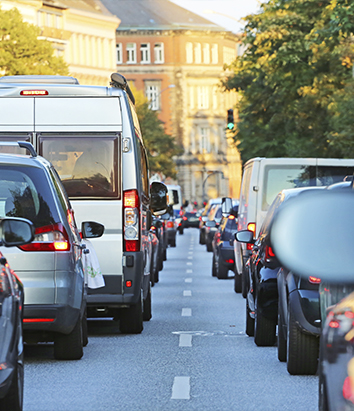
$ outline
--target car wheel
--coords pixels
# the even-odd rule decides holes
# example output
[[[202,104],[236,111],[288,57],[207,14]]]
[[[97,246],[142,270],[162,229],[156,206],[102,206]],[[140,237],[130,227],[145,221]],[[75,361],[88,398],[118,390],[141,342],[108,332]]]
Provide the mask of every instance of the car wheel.
[[[212,244],[207,242],[206,245],[207,252],[212,252],[213,250]]]
[[[87,310],[85,307],[84,313],[82,319],[82,325],[83,341],[83,345],[84,347],[88,345],[88,332],[87,315]]]
[[[277,344],[277,348],[278,360],[282,362],[286,362],[287,356],[287,344],[286,339],[284,335],[284,325],[283,316],[280,309],[280,305],[278,308],[278,329]]]
[[[205,243],[205,237],[202,232],[203,231],[200,231],[199,240],[199,244],[204,245]]]
[[[143,320],[145,321],[149,321],[152,317],[151,297],[151,288],[149,284],[149,286],[148,293],[146,298],[143,303]]]
[[[242,272],[242,276],[241,274],[242,280],[242,294],[243,298],[247,298],[247,295],[249,287],[249,276],[248,269],[244,267],[243,266]]]
[[[272,319],[266,317],[261,313],[257,303],[257,299],[256,298],[255,317],[255,323],[254,340],[257,346],[273,346],[276,341],[276,321]]]
[[[143,328],[143,311],[141,295],[140,295],[137,303],[133,305],[128,308],[123,309],[120,318],[120,323],[119,327],[122,334],[138,334],[142,332]]]
[[[183,228],[179,228],[178,230],[180,235],[183,235],[184,231]]]
[[[170,242],[171,247],[176,247],[176,239],[174,236],[174,238],[171,242],[171,244]]]
[[[55,338],[54,345],[54,355],[55,359],[60,360],[79,360],[83,355],[83,330],[82,325],[83,323],[80,314],[72,331],[68,334],[57,334]]]
[[[234,280],[234,291],[237,293],[241,293],[242,291],[242,275],[238,275],[235,271]]]
[[[315,375],[317,370],[319,349],[319,338],[302,332],[297,325],[292,310],[291,304],[289,302],[288,311],[287,338],[287,370],[292,375]]]
[[[228,278],[228,274],[229,268],[224,266],[219,263],[217,268],[216,270],[217,274],[217,278],[220,279],[226,279]]]
[[[159,282],[159,270],[157,269],[155,269],[154,274],[154,282],[155,284]]]
[[[319,398],[318,407],[319,411],[329,411],[326,383],[325,377],[323,373],[322,362],[321,355],[320,353],[319,366]]]
[[[212,263],[212,276],[215,277],[216,277],[217,273],[216,273],[215,258],[215,254],[213,254]]]
[[[163,254],[163,261],[166,261],[167,259],[167,251],[168,250],[164,249]]]
[[[250,316],[250,312],[247,300],[246,301],[246,334],[251,337],[255,336],[254,335],[255,319]]]

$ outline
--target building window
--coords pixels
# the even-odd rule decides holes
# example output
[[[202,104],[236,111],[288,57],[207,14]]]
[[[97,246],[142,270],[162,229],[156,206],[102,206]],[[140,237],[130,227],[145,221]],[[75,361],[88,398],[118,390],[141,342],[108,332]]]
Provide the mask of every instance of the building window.
[[[140,48],[141,56],[141,63],[146,64],[150,63],[150,44],[148,43],[143,43],[145,44],[141,44]]]
[[[208,127],[200,127],[199,130],[199,143],[200,153],[209,153],[210,151],[210,131]]]
[[[159,64],[164,63],[164,43],[156,43],[154,46],[154,55],[155,63]]]
[[[123,62],[123,50],[122,43],[118,43],[117,45],[116,43],[116,64],[122,64]]]
[[[186,62],[189,63],[193,63],[193,44],[189,42],[187,43],[186,44]]]
[[[202,62],[201,49],[201,45],[200,43],[196,43],[195,46],[195,62],[196,64],[200,64]]]
[[[209,107],[209,100],[208,87],[206,86],[198,86],[197,91],[198,89],[198,109],[208,109]]]
[[[190,105],[190,109],[194,109],[195,108],[194,97],[194,88],[195,87],[191,86],[189,88],[189,95]]]
[[[211,50],[212,64],[218,64],[218,46],[217,44],[213,44]]]
[[[127,43],[126,49],[127,53],[127,63],[133,64],[131,63],[136,63],[136,44],[134,43]]]
[[[210,64],[210,45],[208,44],[204,44],[203,47],[203,63],[206,64]]]
[[[146,82],[145,85],[145,94],[147,98],[150,102],[149,107],[151,110],[155,110],[155,111],[160,109],[160,85],[155,82]]]

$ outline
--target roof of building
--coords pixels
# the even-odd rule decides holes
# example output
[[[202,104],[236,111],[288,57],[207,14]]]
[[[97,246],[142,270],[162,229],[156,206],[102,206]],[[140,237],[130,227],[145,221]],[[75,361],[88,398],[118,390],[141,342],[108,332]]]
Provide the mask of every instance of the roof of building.
[[[186,29],[200,30],[221,31],[225,31],[226,29],[190,11],[183,8],[168,0],[101,0],[110,12],[117,16],[121,21],[118,30],[137,29],[144,30],[169,30],[173,29],[177,30]]]
[[[112,16],[112,13],[104,5],[100,0],[44,0],[43,3],[45,5],[61,8],[67,8],[76,9],[92,13],[99,14],[107,16]]]

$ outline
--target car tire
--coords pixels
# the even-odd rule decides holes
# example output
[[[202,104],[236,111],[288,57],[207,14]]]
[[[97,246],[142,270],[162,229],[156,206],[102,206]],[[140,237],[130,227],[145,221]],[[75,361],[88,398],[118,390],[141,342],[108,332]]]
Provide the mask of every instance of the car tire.
[[[60,360],[78,360],[82,358],[83,354],[83,330],[82,325],[83,323],[80,314],[72,331],[68,334],[57,334],[55,338],[54,345],[54,355],[55,359]]]
[[[180,235],[183,235],[184,231],[184,229],[183,228],[179,228],[178,230]]]
[[[260,311],[257,306],[257,300],[256,298],[255,316],[254,339],[256,346],[273,346],[276,341],[276,321],[268,318],[263,315]]]
[[[215,261],[215,254],[213,254],[212,263],[212,277],[216,277],[217,275]]]
[[[217,274],[217,278],[220,279],[226,279],[228,278],[228,274],[229,268],[224,266],[219,263],[217,268],[216,270]]]
[[[242,270],[241,279],[242,277],[242,294],[243,298],[247,299],[247,295],[249,287],[249,275],[248,270],[244,267]]]
[[[284,335],[284,325],[283,316],[280,309],[280,305],[278,308],[278,327],[277,346],[277,350],[278,360],[281,362],[286,362],[287,358],[287,344],[286,339]]]
[[[318,410],[321,411],[327,411],[329,410],[328,403],[327,390],[326,385],[326,381],[325,377],[323,373],[321,353],[320,352],[319,367],[319,385],[318,406]]]
[[[176,239],[174,236],[174,238],[171,242],[171,244],[170,242],[171,247],[176,247]]]
[[[201,230],[200,229],[199,240],[199,244],[204,245],[205,243],[205,236],[203,235]]]
[[[13,371],[13,376],[11,384],[9,389],[5,397],[0,400],[0,411],[22,411],[23,407],[23,387],[24,377],[23,364],[16,363],[15,367]]]
[[[213,250],[212,244],[210,243],[206,243],[206,246],[207,252],[212,252]]]
[[[84,313],[82,317],[82,325],[83,341],[83,345],[85,348],[88,344],[88,332],[87,315],[87,310],[85,307]]]
[[[319,342],[319,338],[302,332],[297,325],[291,306],[289,303],[288,310],[287,337],[287,369],[290,375],[316,375],[318,364]]]
[[[164,249],[163,254],[163,261],[166,261],[167,259],[167,251],[168,250]]]
[[[148,292],[146,299],[143,302],[143,321],[149,321],[152,317],[152,313],[151,294],[151,288],[149,283],[149,287]]]
[[[255,319],[250,316],[250,312],[247,300],[246,301],[246,334],[251,337],[255,336],[254,335]]]
[[[126,334],[140,334],[143,330],[143,311],[141,295],[140,295],[137,303],[133,305],[128,308],[123,309],[120,318],[120,323],[119,327],[121,333]]]
[[[235,271],[234,280],[234,291],[237,293],[241,293],[242,291],[242,276],[237,274]]]
[[[159,281],[159,270],[157,269],[155,269],[154,274],[154,284],[158,283]]]

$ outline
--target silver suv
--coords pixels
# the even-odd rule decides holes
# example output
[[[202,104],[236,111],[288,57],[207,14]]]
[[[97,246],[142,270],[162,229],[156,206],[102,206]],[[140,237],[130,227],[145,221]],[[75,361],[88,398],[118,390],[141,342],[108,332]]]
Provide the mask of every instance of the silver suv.
[[[54,342],[54,355],[56,359],[72,360],[81,358],[83,354],[83,347],[87,342],[86,303],[86,290],[82,260],[83,252],[85,248],[76,225],[73,210],[56,171],[48,161],[37,155],[32,145],[26,142],[18,142],[20,146],[31,150],[31,156],[4,154],[0,154],[0,217],[22,217],[32,221],[35,227],[35,236],[32,243],[6,250],[7,259],[23,283],[25,291],[24,312],[24,337],[27,342]],[[84,222],[82,226],[83,237],[98,237],[103,234],[104,228],[100,223]]]

